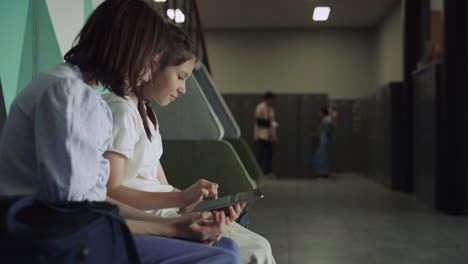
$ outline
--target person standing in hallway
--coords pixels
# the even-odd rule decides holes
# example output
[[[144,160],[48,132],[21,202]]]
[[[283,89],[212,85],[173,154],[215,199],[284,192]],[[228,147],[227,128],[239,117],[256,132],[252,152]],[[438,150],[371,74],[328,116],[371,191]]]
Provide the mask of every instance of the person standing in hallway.
[[[317,142],[315,151],[314,156],[314,161],[315,177],[319,178],[321,177],[328,178],[330,174],[330,170],[329,151],[334,129],[334,126],[332,118],[329,114],[327,107],[321,107],[318,114],[320,119],[317,135]]]
[[[264,173],[265,177],[274,179],[275,177],[272,170],[273,150],[273,145],[278,141],[276,130],[278,126],[275,117],[275,113],[273,106],[276,96],[273,92],[267,92],[264,96],[264,100],[256,106],[254,117],[254,137],[256,148],[256,157]]]

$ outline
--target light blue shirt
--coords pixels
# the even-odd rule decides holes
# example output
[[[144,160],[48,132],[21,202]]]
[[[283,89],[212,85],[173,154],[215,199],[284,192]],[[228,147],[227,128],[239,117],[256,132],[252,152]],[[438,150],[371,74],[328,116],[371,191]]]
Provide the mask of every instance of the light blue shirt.
[[[81,201],[85,200],[94,201],[104,200],[106,196],[106,184],[110,173],[109,162],[101,156],[109,147],[112,137],[112,115],[110,110],[99,94],[84,82],[78,67],[67,62],[37,75],[31,82],[16,98],[12,104],[0,141],[0,195],[19,195],[36,194],[47,199],[60,200]]]

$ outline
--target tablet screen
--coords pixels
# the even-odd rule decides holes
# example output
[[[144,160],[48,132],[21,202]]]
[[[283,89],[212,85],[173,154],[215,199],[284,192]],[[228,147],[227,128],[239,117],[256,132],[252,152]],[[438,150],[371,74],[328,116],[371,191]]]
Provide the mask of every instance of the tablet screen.
[[[256,190],[227,195],[219,198],[215,200],[214,199],[210,200],[206,200],[202,202],[196,207],[191,211],[194,212],[205,211],[209,211],[225,207],[239,203],[248,202],[260,199],[264,197],[264,196],[260,189],[256,189]]]

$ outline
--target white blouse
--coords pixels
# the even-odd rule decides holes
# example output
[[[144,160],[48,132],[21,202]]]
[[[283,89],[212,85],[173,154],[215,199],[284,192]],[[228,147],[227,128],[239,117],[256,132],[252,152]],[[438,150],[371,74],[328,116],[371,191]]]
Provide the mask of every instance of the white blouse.
[[[148,140],[136,103],[129,97],[122,98],[113,93],[107,93],[102,96],[109,106],[112,112],[113,118],[113,139],[108,151],[115,152],[124,155],[127,159],[124,174],[123,185],[134,189],[151,192],[171,192],[174,188],[170,185],[161,185],[158,179],[157,175],[159,160],[163,152],[161,137],[159,130],[159,123],[156,129],[148,117],[146,118],[152,134],[152,140]]]

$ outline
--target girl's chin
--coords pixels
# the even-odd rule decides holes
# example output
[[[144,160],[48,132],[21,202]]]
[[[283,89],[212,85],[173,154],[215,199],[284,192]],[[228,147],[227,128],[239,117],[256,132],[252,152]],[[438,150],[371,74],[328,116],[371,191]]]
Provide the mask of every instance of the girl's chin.
[[[153,101],[157,103],[155,104],[159,104],[158,105],[163,107],[169,105],[171,102],[171,100],[155,100]]]
[[[157,104],[163,107],[168,105],[172,102],[168,100],[169,101],[165,101]]]

